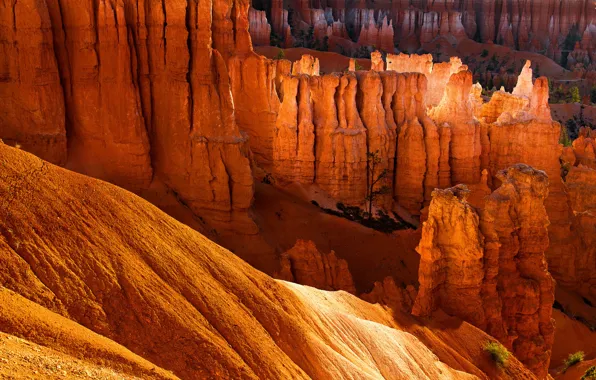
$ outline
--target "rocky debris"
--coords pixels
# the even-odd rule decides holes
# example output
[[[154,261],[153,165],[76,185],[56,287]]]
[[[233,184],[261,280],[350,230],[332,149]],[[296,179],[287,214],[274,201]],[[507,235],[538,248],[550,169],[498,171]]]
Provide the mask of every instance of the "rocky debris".
[[[548,375],[551,350],[554,339],[554,323],[551,316],[554,299],[554,282],[548,271],[545,254],[549,243],[547,227],[550,223],[544,204],[549,192],[549,182],[546,174],[523,164],[518,164],[498,173],[501,186],[488,197],[480,214],[466,201],[470,191],[463,185],[444,190],[435,189],[429,211],[428,220],[423,224],[421,241],[417,249],[421,256],[419,275],[420,286],[412,313],[419,316],[430,316],[434,310],[439,308],[451,315],[457,316],[486,331],[499,340],[541,379]]]
[[[280,271],[274,277],[279,279],[317,288],[323,290],[342,290],[356,295],[356,289],[346,261],[342,259],[338,259],[333,250],[329,253],[323,253],[318,250],[314,242],[303,240],[297,240],[293,248],[283,253],[280,258]]]

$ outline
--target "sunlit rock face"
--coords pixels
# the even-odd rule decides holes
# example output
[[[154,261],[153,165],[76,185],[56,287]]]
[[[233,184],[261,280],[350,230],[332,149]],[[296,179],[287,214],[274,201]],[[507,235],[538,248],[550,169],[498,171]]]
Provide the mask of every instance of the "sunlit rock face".
[[[554,298],[554,282],[547,269],[545,253],[549,243],[547,227],[549,222],[544,203],[548,194],[549,185],[546,174],[521,163],[498,173],[501,184],[491,195],[487,196],[480,215],[467,201],[469,190],[462,185],[444,190],[435,190],[429,210],[428,220],[423,224],[421,241],[417,249],[421,256],[419,275],[420,288],[412,310],[413,315],[430,316],[434,310],[439,308],[451,315],[455,315],[483,329],[503,343],[527,366],[540,378],[547,377],[551,350],[554,339],[554,323],[551,317]]]
[[[13,79],[0,82],[1,93],[11,93],[4,105],[16,102],[25,106],[26,112],[2,112],[1,137],[54,162],[64,164],[77,171],[106,180],[135,191],[147,188],[154,177],[160,179],[181,198],[193,211],[209,220],[217,228],[256,232],[246,212],[252,203],[253,186],[247,141],[238,128],[228,73],[228,63],[253,54],[249,33],[248,1],[218,2],[207,4],[172,2],[162,4],[140,1],[77,1],[28,1],[0,9],[3,31],[16,30],[2,37],[22,44],[20,50],[13,49],[0,56],[0,67],[9,67],[7,78],[27,77],[18,84]]]

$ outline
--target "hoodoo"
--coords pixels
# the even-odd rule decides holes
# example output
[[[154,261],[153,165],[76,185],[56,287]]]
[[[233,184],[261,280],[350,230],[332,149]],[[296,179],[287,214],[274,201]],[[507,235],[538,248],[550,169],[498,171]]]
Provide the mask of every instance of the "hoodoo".
[[[434,191],[427,220],[422,229],[422,240],[417,250],[421,256],[419,277],[420,287],[412,312],[419,316],[429,316],[439,308],[451,315],[455,315],[486,331],[499,340],[541,379],[547,376],[554,336],[554,323],[551,317],[554,298],[554,282],[547,270],[545,253],[549,244],[547,228],[549,222],[544,203],[548,193],[548,180],[545,173],[519,163],[497,174],[502,185],[488,197],[480,215],[465,201],[470,192],[463,186]]]
[[[458,379],[569,379],[589,376],[596,361],[596,201],[596,12],[591,0],[312,1],[250,0],[5,0],[0,2],[0,378],[77,378]]]

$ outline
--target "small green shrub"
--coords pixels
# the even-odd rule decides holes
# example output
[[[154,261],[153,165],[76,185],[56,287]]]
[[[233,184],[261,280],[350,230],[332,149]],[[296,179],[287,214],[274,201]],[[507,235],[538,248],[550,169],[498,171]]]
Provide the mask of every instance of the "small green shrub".
[[[510,354],[506,348],[501,344],[497,342],[487,342],[483,349],[489,354],[498,367],[506,367],[508,360]]]
[[[585,355],[583,351],[579,351],[569,355],[567,359],[564,362],[563,373],[565,373],[569,367],[570,367],[579,363],[584,360]]]
[[[579,88],[576,86],[575,86],[571,88],[569,92],[570,92],[571,100],[572,103],[581,103],[581,98]]]
[[[274,59],[276,60],[280,60],[285,59],[285,51],[281,49],[279,49],[278,53]]]
[[[582,375],[581,380],[596,380],[596,366],[591,366],[591,367],[587,369],[583,376]]]
[[[566,126],[562,126],[561,130],[559,143],[566,147],[568,147],[572,146],[572,141],[569,136],[568,130]]]
[[[487,57],[489,53],[490,52],[486,49],[484,49],[481,54],[481,57]]]

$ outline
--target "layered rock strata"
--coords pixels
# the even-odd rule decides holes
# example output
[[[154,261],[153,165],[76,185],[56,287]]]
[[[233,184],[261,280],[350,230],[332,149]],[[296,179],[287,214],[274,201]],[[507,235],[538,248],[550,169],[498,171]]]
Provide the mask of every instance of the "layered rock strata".
[[[379,200],[380,206],[391,210],[393,198],[413,214],[418,214],[434,188],[449,181],[449,145],[451,134],[446,125],[440,128],[427,116],[424,95],[427,90],[427,81],[424,75],[416,73],[399,74],[391,71],[361,71],[354,73],[332,74],[321,76],[295,75],[282,77],[282,101],[273,140],[273,175],[283,181],[294,181],[306,184],[315,183],[338,201],[353,205],[360,205],[366,196],[367,170],[367,153],[376,153],[380,162],[373,177],[386,170],[387,176],[377,185],[389,188],[390,192]]]
[[[554,298],[554,282],[547,269],[545,253],[549,243],[547,227],[549,222],[544,204],[549,188],[547,174],[523,164],[518,164],[498,173],[501,186],[486,198],[486,202],[480,214],[466,201],[469,192],[465,186],[435,191],[430,206],[428,220],[423,225],[421,241],[417,249],[421,256],[419,275],[420,287],[412,312],[419,316],[429,316],[437,308],[468,321],[498,339],[541,379],[547,377],[552,345],[554,340],[554,323],[551,317]]]
[[[1,112],[0,136],[57,163],[65,163],[68,143],[68,166],[80,172],[106,180],[135,191],[147,188],[154,176],[167,184],[193,211],[211,221],[215,228],[228,228],[235,223],[240,230],[255,232],[246,212],[251,203],[253,183],[246,140],[237,125],[229,82],[227,59],[251,53],[247,1],[237,0],[231,3],[200,4],[193,2],[155,4],[142,1],[20,1],[15,7],[0,7],[1,39],[8,50],[0,56],[0,67],[10,68],[1,76],[8,79],[0,82],[0,92],[9,101],[1,103],[15,110],[22,108],[24,112]]]
[[[33,1],[21,1],[11,7],[4,3],[0,9],[0,45],[2,49],[0,56],[0,136],[7,144],[18,145],[50,162],[57,164],[65,164],[67,156],[67,144],[65,124],[65,110],[63,92],[53,41],[52,21],[45,3],[37,4]],[[26,17],[16,17],[17,13]]]
[[[258,11],[251,7],[249,10],[249,30],[253,46],[266,46],[270,45],[271,30],[271,26],[268,22],[266,12],[264,11]]]

